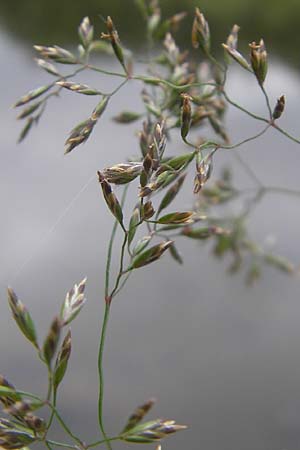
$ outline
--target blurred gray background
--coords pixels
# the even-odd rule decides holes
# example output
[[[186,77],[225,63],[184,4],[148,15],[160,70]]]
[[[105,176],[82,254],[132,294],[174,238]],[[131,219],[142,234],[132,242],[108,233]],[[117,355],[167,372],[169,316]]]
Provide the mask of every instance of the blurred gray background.
[[[69,424],[87,441],[97,439],[97,360],[98,340],[103,309],[103,278],[107,244],[113,220],[103,202],[95,175],[96,170],[120,161],[137,152],[137,133],[140,123],[126,127],[116,126],[110,118],[122,109],[141,109],[139,97],[141,85],[131,82],[115,97],[89,141],[67,157],[63,155],[63,143],[69,131],[91,111],[95,101],[66,92],[61,99],[52,99],[39,125],[22,145],[15,144],[20,128],[11,105],[28,90],[47,82],[50,78],[34,66],[32,44],[67,44],[76,40],[76,29],[82,15],[90,15],[100,33],[101,23],[98,14],[113,16],[125,43],[142,51],[142,23],[134,9],[134,1],[13,1],[1,0],[0,5],[1,102],[0,107],[1,131],[1,232],[0,372],[20,388],[43,394],[46,388],[46,374],[29,345],[16,329],[7,307],[5,287],[10,284],[30,310],[36,322],[40,338],[44,336],[52,318],[58,311],[67,290],[88,275],[87,303],[82,313],[72,326],[73,352],[67,378],[62,385],[59,406]],[[242,274],[231,278],[226,271],[226,265],[212,259],[209,246],[183,241],[179,246],[185,262],[183,269],[167,256],[150,268],[137,270],[113,305],[105,356],[105,422],[110,435],[118,432],[135,406],[152,396],[159,400],[151,417],[168,417],[189,425],[189,430],[172,437],[162,445],[167,449],[248,450],[300,450],[300,327],[299,280],[266,268],[262,279],[253,289],[246,288]],[[279,124],[295,135],[299,135],[300,78],[299,73],[299,39],[300,5],[298,1],[273,2],[265,0],[248,2],[233,0],[225,2],[203,0],[202,7],[210,23],[216,46],[224,40],[233,23],[241,24],[244,38],[240,48],[246,48],[247,42],[264,37],[272,58],[266,85],[272,104],[283,92],[287,98],[287,108]],[[299,264],[299,198],[273,194],[265,197],[250,217],[249,224],[252,236],[262,243],[275,242],[274,250]],[[238,150],[265,184],[299,189],[300,147],[273,131]],[[231,68],[227,87],[232,96],[253,111],[265,115],[265,105],[254,80],[236,66]],[[233,143],[259,130],[259,123],[229,108],[227,123]],[[252,183],[229,151],[215,157],[215,175],[225,164],[234,168],[235,177],[240,187],[251,187]],[[82,79],[108,92],[118,81],[94,74]],[[193,1],[162,1],[165,14],[192,7]],[[188,209],[193,202],[190,181],[182,201]],[[179,141],[173,141],[169,148],[172,154],[187,151]],[[103,67],[119,70],[111,60],[103,58],[97,62]],[[127,211],[135,204],[136,192],[133,187],[130,193]],[[187,27],[178,38],[188,44],[189,31]],[[127,447],[115,444],[114,449]],[[59,430],[53,437],[61,437]]]

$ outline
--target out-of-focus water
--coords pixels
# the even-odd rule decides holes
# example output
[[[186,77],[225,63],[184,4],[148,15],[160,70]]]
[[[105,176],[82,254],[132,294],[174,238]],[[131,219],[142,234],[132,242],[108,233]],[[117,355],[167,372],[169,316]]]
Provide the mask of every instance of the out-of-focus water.
[[[192,18],[195,6],[199,7],[209,23],[212,36],[212,45],[217,52],[221,50],[220,42],[224,42],[233,24],[238,24],[241,28],[239,35],[239,48],[247,52],[249,42],[256,41],[263,37],[269,50],[274,54],[281,55],[295,66],[299,67],[299,59],[298,52],[300,37],[296,31],[299,27],[300,4],[298,0],[285,0],[283,8],[282,3],[271,0],[229,0],[225,2],[221,0],[164,0],[159,2],[163,20],[172,16],[180,11],[187,11],[188,15],[182,23],[176,38],[189,47]],[[87,15],[93,20],[97,36],[105,29],[101,18],[110,15],[114,20],[122,40],[125,45],[144,48],[146,24],[137,6],[142,1],[128,0],[87,0],[83,1],[65,0],[15,0],[11,2],[7,0],[0,0],[0,23],[5,30],[21,41],[33,42],[50,45],[58,41],[62,44],[73,42],[76,37],[76,29],[82,18]],[[145,0],[148,5],[153,2]]]
[[[159,400],[153,416],[173,418],[191,428],[167,441],[163,446],[168,449],[197,448],[231,450],[298,450],[300,437],[300,326],[299,281],[266,269],[262,280],[252,289],[245,288],[243,277],[228,277],[223,265],[212,260],[207,247],[183,242],[180,248],[185,260],[184,270],[166,256],[152,267],[138,270],[113,305],[105,356],[105,423],[110,434],[117,433],[135,406],[153,395]],[[140,108],[137,85],[130,83],[116,96],[88,142],[68,156],[63,156],[63,142],[70,129],[87,116],[93,107],[93,100],[66,93],[61,101],[53,98],[40,124],[22,145],[15,144],[20,127],[10,106],[19,97],[34,86],[42,85],[49,78],[37,71],[27,51],[2,32],[0,42],[2,99],[0,108],[1,132],[1,235],[0,371],[20,388],[41,393],[46,389],[46,374],[37,361],[33,351],[17,330],[10,316],[6,302],[5,285],[11,284],[29,309],[37,323],[40,339],[44,335],[52,318],[58,311],[67,290],[84,276],[88,276],[87,305],[72,327],[73,351],[67,378],[62,386],[59,406],[69,424],[87,441],[97,437],[97,360],[98,339],[103,309],[103,279],[106,251],[112,220],[102,199],[96,177],[88,183],[98,169],[123,160],[138,149],[135,134],[139,125],[118,128],[109,119],[122,109]],[[267,185],[299,188],[300,147],[274,131],[241,148],[240,152]],[[251,216],[250,225],[254,237],[262,241],[271,234],[277,238],[276,250],[299,264],[299,199],[278,195],[268,195]],[[287,108],[280,124],[295,135],[299,134],[300,75],[283,67],[275,60],[270,69],[267,86],[272,102],[283,92],[287,97]],[[264,103],[253,80],[239,70],[232,69],[229,78],[229,90],[239,102],[260,113],[264,112]],[[228,125],[233,143],[258,131],[258,123],[236,111],[228,110]],[[215,160],[216,174],[223,164],[233,165],[241,186],[251,186],[251,181],[236,163],[232,153],[224,151]],[[90,80],[101,89],[110,90],[117,81],[94,75]],[[172,152],[184,150],[181,144],[173,142]],[[187,192],[187,203],[192,203],[192,195]],[[133,206],[135,192],[129,196]]]

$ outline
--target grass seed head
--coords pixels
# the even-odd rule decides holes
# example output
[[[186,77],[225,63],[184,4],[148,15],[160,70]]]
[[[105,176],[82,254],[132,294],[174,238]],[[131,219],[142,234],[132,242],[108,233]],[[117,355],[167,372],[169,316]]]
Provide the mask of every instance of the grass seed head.
[[[223,43],[222,45],[227,54],[232,58],[240,65],[244,68],[249,71],[251,71],[251,68],[249,64],[242,54],[235,49],[230,47],[229,45]]]
[[[123,225],[123,214],[122,209],[119,203],[117,198],[113,192],[111,186],[100,171],[98,171],[98,177],[102,190],[104,198],[108,207],[112,213],[121,225],[122,227]]]
[[[143,166],[141,162],[130,162],[124,163],[117,164],[113,166],[102,170],[102,174],[106,180],[110,183],[119,184],[126,184],[132,181],[141,174],[142,170],[143,170]]]
[[[72,53],[67,50],[55,45],[56,46],[49,47],[45,46],[35,45],[34,48],[40,55],[43,58],[47,59],[51,59],[57,62],[57,63],[68,64],[76,64],[78,63],[77,59]]]
[[[194,48],[198,48],[200,46],[206,53],[210,53],[210,32],[208,23],[205,18],[203,14],[200,12],[199,8],[195,8],[195,15],[193,24],[192,29],[192,44]]]
[[[70,356],[71,352],[71,332],[70,329],[65,337],[55,362],[54,375],[53,379],[54,389],[56,390],[58,386],[61,382],[65,374]]]
[[[123,430],[123,433],[133,428],[139,423],[140,423],[153,406],[155,402],[155,400],[153,399],[149,399],[149,400],[138,407],[134,410],[133,414],[129,417],[128,421]]]
[[[173,242],[174,241],[166,241],[152,247],[144,252],[139,254],[134,258],[130,267],[130,270],[139,268],[149,264],[159,259],[163,254],[170,246]]]
[[[61,75],[56,68],[52,63],[41,58],[35,58],[35,60],[39,67],[41,68],[52,75],[57,76],[61,76]]]
[[[38,348],[37,337],[35,329],[34,323],[27,309],[24,304],[20,301],[15,293],[12,288],[8,288],[8,301],[14,318],[17,324],[24,335],[36,348]]]
[[[278,98],[277,102],[272,115],[273,119],[275,120],[281,117],[282,114],[285,108],[285,96],[283,95]]]
[[[46,338],[44,342],[43,349],[43,355],[48,366],[50,367],[53,358],[57,349],[58,344],[60,336],[60,334],[62,326],[62,322],[60,318],[56,317],[52,322],[50,329]]]
[[[183,139],[185,139],[190,129],[191,123],[192,112],[191,111],[191,102],[192,98],[187,94],[181,94],[183,101],[182,99],[181,118],[181,135]]]
[[[121,436],[123,440],[128,442],[145,443],[149,443],[157,441],[167,437],[169,435],[187,428],[187,426],[183,425],[176,424],[175,420],[169,420],[158,419],[137,425],[126,433]]]
[[[249,45],[250,49],[251,65],[259,84],[262,86],[265,80],[267,74],[268,66],[267,58],[267,54],[265,46],[263,39],[261,39],[259,43],[253,42]]]
[[[70,324],[70,322],[74,320],[81,310],[86,301],[86,298],[84,294],[86,286],[87,279],[85,277],[79,284],[75,284],[73,288],[68,292],[63,303],[60,314],[61,321],[63,326]]]
[[[49,90],[52,86],[51,84],[49,85],[45,85],[30,91],[19,99],[14,106],[15,107],[23,106],[23,105],[28,103],[42,95]]]
[[[88,17],[84,17],[78,29],[78,34],[84,48],[88,49],[93,40],[94,32],[93,26],[92,26]]]
[[[58,81],[56,84],[64,88],[72,91],[78,93],[86,95],[99,95],[99,91],[88,86],[88,85],[76,83],[71,81]]]

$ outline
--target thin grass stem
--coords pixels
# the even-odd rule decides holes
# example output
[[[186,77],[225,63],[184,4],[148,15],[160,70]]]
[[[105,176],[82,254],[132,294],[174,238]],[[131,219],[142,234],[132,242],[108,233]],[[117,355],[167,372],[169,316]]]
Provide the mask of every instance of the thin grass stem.
[[[226,92],[227,91],[223,90],[221,91],[224,97],[228,102],[230,104],[236,108],[240,110],[248,115],[254,119],[259,120],[264,122],[269,123],[269,120],[261,116],[255,114],[249,111],[248,110],[232,100],[230,98]]]
[[[100,440],[90,444],[86,446],[87,449],[90,448],[96,447],[105,443],[108,441],[110,442],[113,441],[119,440],[120,438],[118,435],[117,437],[113,437],[106,440]]]
[[[263,85],[260,85],[263,95],[264,95],[267,107],[270,119],[271,121],[272,119],[272,110],[270,104],[269,98],[267,93]]]
[[[229,149],[234,149],[243,145],[244,144],[253,140],[255,140],[263,135],[271,126],[269,123],[266,127],[265,127],[258,133],[237,143],[232,145],[218,145],[218,148]]]
[[[109,290],[110,274],[111,264],[113,245],[115,238],[117,229],[119,222],[116,220],[113,227],[109,243],[106,263],[105,284],[105,308],[101,330],[98,358],[99,391],[98,406],[98,418],[99,426],[107,446],[108,450],[112,449],[105,431],[103,419],[103,411],[104,389],[103,359],[106,334],[110,311],[110,308],[112,296],[109,296]],[[121,208],[124,205],[129,185],[127,185],[124,189],[123,195],[121,201]],[[126,247],[127,237],[127,233],[125,233],[126,240],[124,239]]]
[[[99,385],[99,389],[98,412],[98,416],[99,426],[105,441],[108,450],[112,448],[108,440],[107,434],[106,434],[103,421],[103,411],[104,389],[104,384],[103,363],[103,359],[105,340],[110,311],[110,307],[111,303],[108,299],[105,304],[105,308],[102,326],[98,358],[98,363]]]
[[[47,447],[51,449],[51,445],[54,445],[60,447],[67,448],[78,449],[78,447],[74,445],[68,444],[63,443],[52,440],[48,440],[44,441]]]
[[[119,77],[124,78],[128,78],[128,75],[123,73],[116,72],[110,71],[105,70],[90,64],[86,64],[83,68],[84,70],[84,68],[101,73],[106,75]]]
[[[271,125],[271,126],[284,135],[293,141],[298,144],[300,144],[300,140],[296,138],[281,128],[276,124],[273,122]]]

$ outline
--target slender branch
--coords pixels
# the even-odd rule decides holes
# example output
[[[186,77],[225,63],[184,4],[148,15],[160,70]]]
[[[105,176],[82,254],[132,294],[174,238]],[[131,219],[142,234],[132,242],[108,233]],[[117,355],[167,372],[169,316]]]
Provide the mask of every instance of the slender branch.
[[[263,121],[264,122],[271,126],[281,133],[294,142],[298,144],[300,144],[300,139],[298,139],[293,136],[284,130],[280,127],[273,121],[271,121],[265,118],[255,114],[249,111],[237,103],[230,99],[228,95],[225,90],[221,90],[222,93],[227,102],[236,108],[242,111],[251,117],[257,120]],[[272,118],[272,113],[270,105],[269,106],[269,112],[271,112],[271,116]],[[263,88],[263,92],[265,93],[266,98],[268,98],[267,94],[265,92]]]
[[[129,79],[127,78],[118,86],[109,94],[107,95],[110,97],[114,95],[127,83]]]
[[[128,272],[126,276],[123,280],[121,284],[119,286],[117,290],[115,291],[114,296],[115,298],[118,294],[123,288],[127,282],[132,272],[131,270],[130,272]]]
[[[49,85],[53,87],[54,87],[58,81],[66,80],[75,76],[79,73],[85,70],[85,69],[84,65],[82,68],[82,66],[80,67],[69,74],[65,75],[61,75],[54,81]],[[42,102],[46,102],[50,97],[57,96],[59,95],[59,92],[64,88],[61,86],[56,89],[56,90],[49,93],[45,96],[43,97]]]
[[[53,385],[53,375],[50,367],[47,364],[48,370],[48,388],[47,397],[46,397],[49,402],[51,397]]]
[[[210,61],[213,64],[220,70],[221,70],[224,74],[227,70],[226,66],[221,64],[210,52],[203,48],[203,50],[206,56]]]
[[[56,441],[50,440],[46,440],[45,443],[48,448],[51,448],[50,445],[54,445],[59,447],[68,448],[76,449],[78,450],[78,447],[74,445],[62,443]]]
[[[72,433],[70,429],[66,424],[58,412],[56,408],[51,402],[43,400],[38,396],[34,394],[25,391],[17,390],[16,389],[16,393],[20,394],[22,396],[30,398],[35,400],[44,404],[49,407],[53,411],[54,411],[55,416],[62,427],[70,437],[72,437],[75,441],[81,445],[83,445],[82,444],[81,440]]]
[[[98,72],[106,75],[119,77],[124,78],[128,78],[128,75],[123,73],[116,72],[110,71],[105,70],[90,64],[87,64],[83,67],[90,70]]]
[[[113,437],[106,440],[100,440],[90,444],[86,446],[86,449],[95,447],[99,445],[101,445],[107,442],[108,440],[109,442],[119,440],[120,438],[118,435],[117,437]]]
[[[262,136],[271,126],[271,124],[269,124],[265,127],[258,133],[237,143],[232,145],[217,145],[218,148],[229,149],[234,149],[246,143],[256,139]]]
[[[109,294],[109,287],[110,271],[112,254],[112,250],[115,237],[117,229],[119,223],[116,219],[115,221],[112,230],[111,236],[109,242],[107,256],[106,264],[105,283],[105,298],[107,298]],[[127,193],[129,185],[126,185],[124,189],[123,194],[121,201],[121,207],[123,207]]]
[[[81,66],[69,74],[65,75],[60,74],[53,82],[48,85],[54,87],[55,86],[57,82],[63,80],[68,79],[72,77],[85,70],[85,66]],[[51,93],[49,93],[42,99],[45,100],[55,94]],[[60,91],[62,88],[63,87],[59,87],[57,91]]]
[[[300,144],[300,140],[294,137],[287,132],[281,128],[276,124],[273,122],[271,125],[271,126],[284,135],[296,143]]]
[[[295,196],[300,197],[300,191],[295,190],[287,188],[274,186],[270,186],[265,188],[266,193],[277,193],[287,195]]]
[[[190,142],[185,138],[182,138],[183,142],[188,146],[194,150],[197,148],[197,145],[194,144]]]
[[[264,187],[262,187],[258,189],[256,195],[251,199],[249,201],[241,215],[238,218],[238,220],[244,220],[252,211],[254,207],[258,204],[265,194],[266,192]]]
[[[78,437],[74,435],[70,429],[60,415],[55,407],[50,403],[48,403],[48,405],[54,412],[54,414],[57,420],[66,433],[76,442],[81,446],[82,446],[82,442]]]
[[[107,327],[109,318],[110,308],[111,303],[110,302],[109,297],[107,297],[102,325],[100,342],[98,358],[98,364],[99,384],[99,388],[98,411],[98,416],[99,426],[105,441],[108,450],[111,450],[111,446],[108,440],[107,434],[106,434],[103,422],[103,410],[104,388],[103,362],[104,347]]]
[[[111,236],[109,243],[107,257],[106,267],[105,280],[105,298],[107,298],[109,293],[109,288],[110,270],[112,254],[112,249],[114,240],[118,225],[118,221],[116,220],[114,223],[112,231]]]
[[[27,397],[42,403],[43,404],[49,405],[49,403],[45,402],[46,401],[42,399],[38,396],[34,394],[24,391],[16,389],[15,388],[15,392],[20,395],[26,397]]]
[[[230,98],[226,92],[227,91],[223,90],[221,91],[224,97],[227,101],[230,104],[236,108],[242,111],[251,117],[257,120],[263,121],[264,122],[269,123],[269,120],[265,118],[255,114],[249,111],[237,103],[230,99]]]
[[[266,101],[266,104],[267,106],[270,119],[271,121],[272,119],[272,110],[270,104],[269,98],[267,93],[263,85],[261,84],[260,83],[260,87],[262,91]]]
[[[49,420],[47,425],[46,432],[49,430],[52,424],[55,414],[55,410],[53,409],[52,409],[52,412]],[[56,410],[57,393],[56,389],[55,391],[54,389],[53,396],[53,406]]]
[[[104,389],[103,359],[104,350],[106,334],[110,311],[110,308],[112,296],[109,295],[109,287],[110,273],[112,254],[113,245],[116,234],[117,228],[119,222],[116,220],[113,227],[109,243],[107,257],[106,265],[105,284],[105,308],[102,325],[101,332],[99,348],[98,359],[99,390],[98,407],[98,418],[99,426],[106,443],[108,450],[111,450],[111,446],[109,442],[108,438],[106,434],[103,422],[103,411]],[[127,185],[124,190],[123,195],[121,201],[121,207],[123,207],[127,193],[129,185]],[[126,241],[124,238],[125,246],[127,241],[127,233],[125,232]]]
[[[202,82],[197,83],[193,83],[182,85],[177,85],[170,82],[166,80],[159,78],[143,76],[144,75],[139,75],[137,76],[133,76],[132,79],[155,84],[163,84],[172,88],[173,89],[181,91],[182,90],[194,87],[212,86],[217,87],[219,86],[215,83],[211,82],[207,82],[201,83]]]
[[[119,286],[120,281],[123,274],[124,260],[124,255],[126,247],[128,237],[128,233],[126,232],[124,236],[124,239],[122,245],[120,259],[120,265],[118,274],[116,280],[115,285],[110,295],[110,296],[111,301],[114,296]]]
[[[120,262],[120,268],[117,277],[115,285],[110,295],[105,297],[105,309],[102,326],[98,359],[99,385],[98,417],[99,423],[100,428],[106,443],[108,449],[111,450],[111,446],[104,428],[103,419],[103,410],[104,388],[103,363],[103,358],[105,341],[107,328],[109,319],[111,302],[118,288],[121,278],[123,274],[124,256],[127,240],[128,235],[126,231],[124,238],[121,251]]]
[[[256,174],[256,173],[243,159],[238,152],[234,152],[234,155],[237,160],[239,163],[253,180],[258,186],[263,187],[263,184]]]

